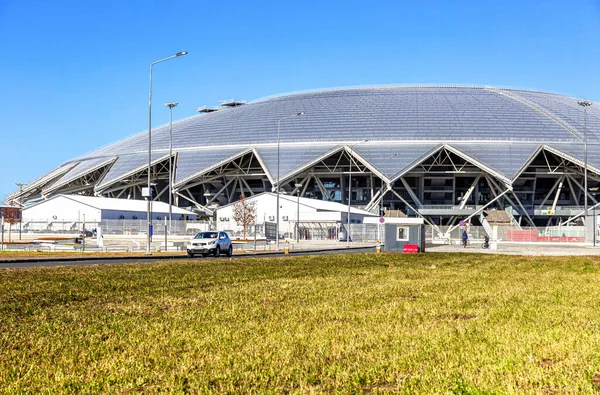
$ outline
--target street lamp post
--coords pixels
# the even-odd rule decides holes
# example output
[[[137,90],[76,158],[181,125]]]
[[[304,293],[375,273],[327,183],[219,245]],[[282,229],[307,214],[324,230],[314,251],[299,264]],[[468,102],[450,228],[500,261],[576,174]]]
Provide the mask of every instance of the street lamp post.
[[[19,217],[20,215],[19,222],[19,240],[22,240],[22,205],[23,207],[22,200],[23,200],[22,195],[22,187],[26,184],[20,183],[15,183],[17,184],[15,185],[19,187]]]
[[[169,159],[170,157],[169,164],[169,232],[172,228],[172,186],[173,182],[172,159],[172,136],[173,138],[172,129],[172,118],[173,108],[177,106],[179,102],[169,102],[164,105],[169,108],[170,117],[169,126]]]
[[[280,205],[279,201],[280,187],[280,125],[283,120],[303,115],[306,114],[303,112],[298,112],[298,113],[281,118],[278,120],[277,135],[277,163],[276,196],[276,248],[279,252],[279,213]]]
[[[583,107],[584,111],[584,218],[586,230],[586,236],[587,234],[587,229],[588,203],[587,205],[588,198],[587,196],[588,192],[588,188],[587,183],[588,179],[587,174],[588,163],[587,158],[587,107],[591,106],[591,102],[583,100],[576,102]]]
[[[348,245],[350,241],[351,207],[351,192],[352,186],[351,188],[352,170],[352,154],[350,153],[349,169],[348,190],[348,205],[347,220],[346,239],[346,241]],[[350,146],[349,149],[351,150]]]
[[[152,230],[151,222],[152,210],[151,206],[152,202],[151,183],[151,147],[152,107],[152,73],[154,65],[168,60],[187,55],[187,51],[177,52],[175,55],[150,63],[149,97],[148,120],[148,151],[147,184],[146,198],[148,199],[147,208],[147,230],[146,253],[148,255],[150,254],[151,234],[151,228]]]
[[[597,204],[594,204],[593,209],[593,245],[595,248],[596,244],[597,233],[596,216],[596,208]],[[598,192],[599,187],[595,187],[590,189],[594,191],[590,194],[595,198],[598,195],[597,190]]]
[[[351,212],[351,192],[352,164],[352,160],[353,156],[352,151],[352,147],[348,146],[349,152],[350,150],[349,166],[349,170],[348,191],[348,207],[347,220],[346,241],[348,245],[350,241],[350,228],[351,220],[350,222]],[[364,143],[370,141],[367,139],[362,141],[359,143]]]
[[[298,197],[297,202],[297,209],[296,228],[296,240],[298,244],[300,239],[300,233],[299,235],[300,230],[299,221],[300,203],[300,199],[301,189],[303,185],[300,183],[296,183],[294,188],[297,188]]]

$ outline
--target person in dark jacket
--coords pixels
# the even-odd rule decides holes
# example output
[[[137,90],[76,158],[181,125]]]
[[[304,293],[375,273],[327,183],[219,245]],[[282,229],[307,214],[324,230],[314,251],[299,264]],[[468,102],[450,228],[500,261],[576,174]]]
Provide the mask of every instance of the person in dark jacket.
[[[464,248],[466,248],[468,241],[468,235],[466,231],[463,231],[462,238]]]

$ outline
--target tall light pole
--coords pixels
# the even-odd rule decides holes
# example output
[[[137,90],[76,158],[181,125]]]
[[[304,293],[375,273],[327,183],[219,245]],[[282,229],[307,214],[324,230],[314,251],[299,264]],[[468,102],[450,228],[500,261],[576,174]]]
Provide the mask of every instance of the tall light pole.
[[[19,188],[19,211],[20,209],[19,216],[20,216],[19,221],[19,240],[22,240],[22,205],[23,207],[22,200],[22,187],[26,184],[20,183],[16,183],[16,187],[17,185]]]
[[[150,255],[151,233],[152,229],[151,222],[151,217],[152,213],[151,206],[152,202],[151,181],[151,146],[152,106],[152,71],[155,64],[186,55],[187,55],[187,51],[181,51],[172,56],[152,62],[150,65],[149,96],[148,123],[148,152],[147,185],[146,198],[148,199],[147,210],[147,231],[146,254]]]
[[[304,115],[304,112],[298,112],[298,113],[281,118],[278,120],[277,135],[277,163],[276,196],[276,206],[277,204],[276,212],[276,248],[279,252],[279,211],[280,205],[279,201],[280,187],[280,127],[281,121],[291,118],[299,116]]]
[[[179,102],[169,102],[164,105],[169,108],[170,115],[169,128],[169,188],[169,232],[172,228],[172,186],[173,182],[172,161],[172,136],[173,138],[172,129],[172,118],[173,108],[177,106]]]
[[[299,215],[300,209],[300,199],[301,189],[303,185],[301,183],[297,183],[296,182],[295,187],[297,190],[298,195],[297,204],[297,208],[296,229],[296,242],[299,243],[300,236],[299,231],[300,233]]]
[[[596,244],[597,233],[596,226],[596,208],[597,204],[594,204],[593,209],[593,245],[595,248]],[[591,194],[594,198],[598,195],[598,191],[600,187],[596,186],[597,187],[590,188]]]
[[[349,170],[348,193],[348,207],[347,220],[346,241],[349,245],[350,239],[350,228],[351,220],[350,222],[351,212],[351,189],[352,167],[352,162],[353,158],[352,151],[352,147],[348,146],[349,152],[350,150],[349,165]],[[367,139],[362,141],[359,143],[364,143],[370,141]]]
[[[588,195],[587,172],[588,165],[587,156],[587,107],[592,105],[592,102],[581,100],[576,103],[583,107],[584,111],[584,218],[586,230],[586,237],[587,235],[587,223],[588,209],[587,200],[588,202],[587,193]]]

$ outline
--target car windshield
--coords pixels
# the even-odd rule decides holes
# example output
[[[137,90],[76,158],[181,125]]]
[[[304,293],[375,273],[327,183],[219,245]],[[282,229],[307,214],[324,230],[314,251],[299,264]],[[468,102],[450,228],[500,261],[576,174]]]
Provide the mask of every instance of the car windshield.
[[[195,239],[213,239],[217,238],[217,233],[215,232],[199,232],[195,237]]]

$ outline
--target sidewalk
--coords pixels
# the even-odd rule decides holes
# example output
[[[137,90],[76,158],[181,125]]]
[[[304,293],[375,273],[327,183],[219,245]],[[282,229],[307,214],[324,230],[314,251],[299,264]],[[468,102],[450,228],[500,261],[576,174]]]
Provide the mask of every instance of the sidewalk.
[[[475,243],[464,248],[458,244],[454,245],[434,244],[427,243],[426,252],[460,252],[490,254],[502,254],[532,256],[571,256],[594,255],[600,255],[600,245],[596,247],[580,245],[572,245],[564,244],[560,245],[554,244],[531,244],[517,243],[513,244],[505,243],[499,243],[497,250],[487,249],[481,248],[481,243]]]

